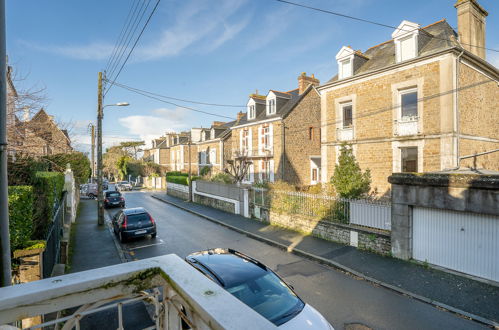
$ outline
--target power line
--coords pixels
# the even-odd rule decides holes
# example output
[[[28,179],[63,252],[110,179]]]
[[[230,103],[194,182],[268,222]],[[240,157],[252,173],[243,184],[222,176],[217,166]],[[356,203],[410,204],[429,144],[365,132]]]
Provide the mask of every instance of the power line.
[[[421,28],[410,30],[400,29],[397,27],[378,22],[360,18],[328,10],[310,6],[285,0],[275,0],[275,1],[283,3],[290,5],[304,8],[324,13],[342,17],[371,24],[388,28],[393,29],[397,29],[403,31],[411,32],[415,30],[422,30]],[[461,45],[464,45],[477,48],[481,48],[487,50],[495,52],[499,52],[499,50],[494,49],[460,42]],[[431,38],[449,41],[454,41],[448,38],[444,38],[431,35]]]
[[[155,96],[167,99],[170,99],[184,102],[197,104],[210,106],[225,107],[241,107],[246,108],[246,105],[233,105],[227,104],[209,103],[191,100],[172,97],[163,95],[156,93],[151,92],[128,86],[120,83],[114,82],[114,84],[120,87],[126,87],[132,89]]]
[[[125,34],[128,29],[129,24],[131,20],[131,14],[134,7],[133,3],[131,7],[130,5],[130,9],[124,23],[119,36],[117,40],[116,41],[115,46],[111,55],[107,62],[105,72],[109,68],[111,63],[112,63],[117,52],[118,47],[121,43]],[[135,8],[136,8],[139,2],[135,2]]]
[[[132,20],[130,20],[131,25],[129,24],[130,29],[127,28],[126,36],[124,38],[120,48],[118,51],[119,55],[111,66],[109,71],[109,75],[112,76],[119,65],[134,36],[135,35],[140,23],[142,20],[150,3],[151,0],[148,0],[147,5],[146,4],[145,0],[141,1],[136,2],[137,6],[140,2],[142,4],[138,12],[137,11],[138,6],[134,9],[134,14],[131,16],[135,16],[132,24]]]
[[[228,116],[213,113],[193,108],[180,105],[172,102],[166,101],[158,97],[153,96],[139,90],[137,90],[133,88],[113,82],[112,85],[115,85],[124,89],[131,91],[149,98],[154,99],[167,104],[173,105],[177,107],[182,108],[196,112],[203,113],[209,115],[228,119],[232,120],[236,119]]]
[[[121,66],[118,72],[115,77],[114,76],[113,82],[110,87],[106,91],[104,94],[104,97],[107,93],[112,87],[114,83],[119,76],[127,62],[132,53],[146,28],[157,8],[161,0],[157,0],[156,4],[148,18],[144,25],[135,42],[122,65]]]

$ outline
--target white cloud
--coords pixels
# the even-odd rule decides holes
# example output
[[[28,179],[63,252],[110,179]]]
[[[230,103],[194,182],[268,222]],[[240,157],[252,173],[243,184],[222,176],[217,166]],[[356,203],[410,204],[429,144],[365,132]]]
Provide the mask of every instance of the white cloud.
[[[188,128],[188,123],[186,110],[178,109],[168,109],[162,108],[151,111],[153,115],[136,115],[120,118],[119,123],[126,128],[127,128],[130,134],[138,136],[149,145],[152,139],[156,138],[170,131],[179,131]]]
[[[59,55],[66,57],[83,60],[101,60],[109,58],[113,50],[114,46],[110,44],[101,42],[96,42],[90,43],[86,45],[43,45],[27,41],[20,41],[20,43],[26,47],[43,52]]]
[[[249,52],[255,51],[262,48],[267,45],[278,37],[286,31],[292,22],[292,18],[290,14],[291,7],[284,8],[279,8],[276,11],[268,13],[263,17],[262,23],[260,27],[260,32],[256,33],[254,37],[247,41],[246,51]],[[276,24],[276,17],[279,17],[278,24]]]

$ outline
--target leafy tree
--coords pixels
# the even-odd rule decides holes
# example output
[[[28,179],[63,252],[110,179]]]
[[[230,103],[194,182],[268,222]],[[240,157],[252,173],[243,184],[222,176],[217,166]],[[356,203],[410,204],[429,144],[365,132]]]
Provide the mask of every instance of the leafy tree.
[[[118,178],[119,174],[119,170],[117,164],[120,159],[124,156],[128,156],[126,152],[119,146],[114,146],[107,149],[103,156],[103,165],[104,175],[110,178]]]
[[[361,197],[369,192],[371,181],[370,170],[368,169],[364,172],[361,171],[360,167],[355,158],[351,146],[344,144],[341,147],[338,163],[335,167],[334,173],[331,178],[331,182],[340,196],[346,198],[357,198]]]
[[[137,155],[139,151],[141,151],[140,147],[145,145],[145,141],[125,141],[127,142],[122,142],[121,141],[120,146],[123,150],[123,151],[127,153],[135,159],[137,159]]]
[[[70,167],[74,174],[77,183],[85,183],[90,176],[91,172],[90,161],[86,155],[80,152],[73,152],[71,153],[64,153],[46,156],[44,158],[49,161],[50,168],[54,171],[64,171],[69,163]]]

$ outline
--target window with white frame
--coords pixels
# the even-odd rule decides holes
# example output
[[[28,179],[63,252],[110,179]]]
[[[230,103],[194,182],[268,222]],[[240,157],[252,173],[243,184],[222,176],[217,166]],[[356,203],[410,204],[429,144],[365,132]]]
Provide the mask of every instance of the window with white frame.
[[[261,160],[260,177],[261,181],[265,182],[270,181],[271,165],[271,164],[270,160]]]
[[[216,149],[214,148],[213,147],[210,151],[209,157],[210,163],[211,164],[215,164],[217,160],[216,157]]]
[[[351,128],[353,124],[353,109],[352,102],[348,102],[340,105],[342,114],[342,127],[345,128]]]
[[[399,48],[400,54],[400,61],[403,61],[411,59],[416,57],[416,42],[415,38],[411,35],[404,38],[400,39],[400,44]]]
[[[401,149],[400,147],[401,157],[401,171],[404,172],[418,172],[418,147],[402,147]]]
[[[265,125],[261,127],[261,145],[263,150],[269,150],[271,149],[271,145],[270,128],[268,125]]]
[[[269,99],[267,102],[267,113],[268,115],[275,114],[276,112],[276,100],[274,99]]]
[[[252,179],[254,171],[254,167],[251,163],[248,167],[244,178],[243,181],[248,182],[252,182]]]
[[[416,23],[404,20],[397,28],[392,34],[395,46],[395,51],[396,63],[404,61],[417,57],[418,53],[418,38],[420,30],[420,25]]]
[[[249,146],[249,129],[244,129],[242,132],[241,140],[242,152],[246,154],[248,152]]]
[[[321,168],[321,158],[319,157],[311,157],[310,160],[310,184],[314,185],[320,182]]]
[[[416,87],[411,89],[407,89],[399,92],[400,98],[400,118],[408,120],[409,119],[414,119],[418,117],[418,93]]]
[[[256,111],[254,103],[253,105],[249,105],[248,108],[248,119],[254,119],[256,116]]]

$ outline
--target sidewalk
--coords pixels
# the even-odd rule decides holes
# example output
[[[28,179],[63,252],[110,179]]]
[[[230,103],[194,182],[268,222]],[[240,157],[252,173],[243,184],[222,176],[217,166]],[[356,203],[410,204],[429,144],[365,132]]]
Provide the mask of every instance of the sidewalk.
[[[229,228],[253,238],[296,254],[339,269],[379,285],[433,305],[463,315],[476,321],[499,327],[499,287],[491,285],[417,264],[379,255],[351,247],[310,236],[306,236],[297,232],[277,227],[201,205],[187,202],[165,194],[154,194],[152,197]]]
[[[112,235],[107,225],[101,226],[97,226],[97,201],[93,200],[87,200],[81,199],[79,207],[79,212],[72,230],[76,230],[70,243],[72,245],[73,253],[71,263],[70,273],[74,273],[97,268],[109,266],[121,263],[120,257],[114,243]],[[124,305],[123,314],[123,321],[127,329],[142,329],[154,325],[143,302],[136,302]],[[80,329],[95,329],[102,328],[104,324],[106,328],[118,328],[118,314],[117,309],[111,309],[89,315],[82,320]]]

